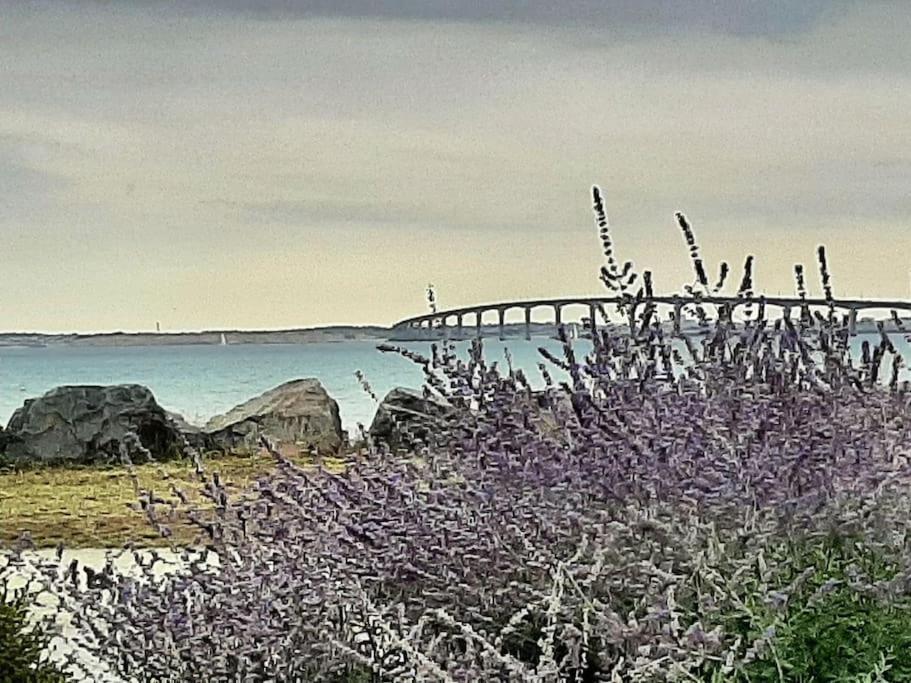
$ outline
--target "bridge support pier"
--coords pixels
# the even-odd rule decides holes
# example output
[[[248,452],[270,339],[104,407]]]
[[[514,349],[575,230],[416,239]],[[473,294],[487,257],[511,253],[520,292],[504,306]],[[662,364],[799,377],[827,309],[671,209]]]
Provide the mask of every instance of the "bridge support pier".
[[[856,336],[857,332],[856,330],[857,324],[858,309],[854,308],[849,309],[848,322],[848,331],[850,336]]]
[[[678,335],[681,333],[682,315],[683,302],[676,298],[675,298],[673,306],[674,306],[674,317],[673,328],[674,334]]]
[[[787,305],[783,307],[783,318],[786,320],[791,320],[791,306]]]
[[[562,305],[558,304],[554,305],[555,317],[555,327],[558,331],[562,323]]]
[[[597,321],[596,316],[597,312],[594,304],[590,302],[589,306],[589,310],[590,324],[591,326],[590,330],[593,336],[596,332],[597,328]]]
[[[476,337],[480,339],[482,336],[482,321],[483,311],[475,311]]]
[[[530,330],[531,318],[531,309],[526,307],[524,310],[525,318],[525,340],[530,342],[531,338]]]
[[[498,326],[499,340],[502,341],[505,339],[505,332],[504,328],[505,322],[505,309],[500,308],[502,309],[498,309]]]
[[[456,336],[457,340],[461,340],[463,337],[463,315],[458,313],[457,318]]]

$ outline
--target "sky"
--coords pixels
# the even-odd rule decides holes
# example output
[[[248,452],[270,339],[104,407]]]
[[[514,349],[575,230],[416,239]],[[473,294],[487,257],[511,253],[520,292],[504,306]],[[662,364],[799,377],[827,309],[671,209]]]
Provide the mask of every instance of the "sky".
[[[792,293],[795,262],[815,273],[816,245],[826,244],[836,295],[911,299],[911,4],[902,0],[675,0],[525,0],[521,2],[416,0],[35,2],[0,0],[0,330],[66,332],[217,329],[259,329],[346,324],[386,324],[427,311],[425,288],[432,282],[441,309],[502,300],[606,294],[596,275],[603,260],[591,209],[591,185],[603,188],[618,256],[653,272],[656,292],[675,293],[694,278],[674,211],[687,214],[712,271],[722,259],[732,263],[735,288],[746,254],[754,254],[757,290]]]

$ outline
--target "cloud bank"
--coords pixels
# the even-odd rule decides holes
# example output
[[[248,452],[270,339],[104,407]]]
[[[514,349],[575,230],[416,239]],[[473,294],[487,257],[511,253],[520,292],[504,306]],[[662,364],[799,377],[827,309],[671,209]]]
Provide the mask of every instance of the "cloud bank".
[[[605,188],[619,249],[642,267],[654,267],[658,289],[673,290],[691,278],[672,212],[687,211],[710,259],[741,263],[748,251],[757,255],[757,282],[770,291],[790,291],[793,262],[812,263],[816,243],[828,244],[836,293],[909,297],[911,138],[907,113],[911,108],[911,8],[899,2],[526,2],[522,3],[364,2],[193,2],[185,3],[0,3],[4,67],[0,72],[0,208],[2,328],[42,330],[152,329],[159,319],[165,329],[391,322],[423,310],[426,282],[435,282],[443,306],[518,297],[597,292],[598,249],[587,196],[592,182]]]

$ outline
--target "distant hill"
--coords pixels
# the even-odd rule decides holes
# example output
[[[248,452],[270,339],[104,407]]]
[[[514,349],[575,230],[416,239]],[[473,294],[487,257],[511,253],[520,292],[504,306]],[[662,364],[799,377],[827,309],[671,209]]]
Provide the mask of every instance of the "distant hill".
[[[264,331],[221,330],[175,333],[126,333],[122,332],[91,334],[0,333],[0,347],[38,347],[53,346],[106,347],[137,346],[197,345],[220,345],[224,334],[224,342],[229,345],[244,344],[289,344],[367,340],[386,340],[390,329],[379,326],[331,326],[327,327]]]

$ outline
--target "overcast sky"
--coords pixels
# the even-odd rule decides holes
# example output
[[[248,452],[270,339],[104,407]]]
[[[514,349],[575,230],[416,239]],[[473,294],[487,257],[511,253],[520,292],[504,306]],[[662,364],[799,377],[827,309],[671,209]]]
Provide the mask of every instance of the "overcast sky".
[[[31,3],[0,1],[0,329],[46,331],[151,330],[159,320],[164,330],[291,327],[332,324],[386,324],[425,311],[424,288],[432,281],[442,307],[518,298],[600,293],[598,239],[590,208],[590,186],[604,188],[619,255],[653,271],[657,291],[674,292],[693,278],[673,211],[687,212],[710,263],[731,260],[737,281],[744,256],[756,254],[756,284],[767,292],[793,291],[793,263],[814,264],[816,244],[827,244],[836,294],[910,298],[911,254],[911,3],[882,1],[532,0],[511,3],[426,0],[327,0],[320,2],[212,0]]]

